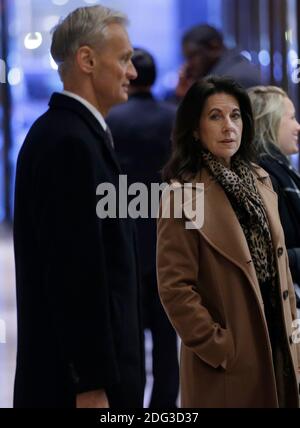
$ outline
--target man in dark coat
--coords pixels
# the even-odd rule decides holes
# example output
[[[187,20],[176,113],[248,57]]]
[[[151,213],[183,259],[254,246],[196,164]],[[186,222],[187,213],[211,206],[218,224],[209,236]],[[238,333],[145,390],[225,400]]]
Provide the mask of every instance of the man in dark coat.
[[[228,49],[224,43],[223,36],[217,29],[206,24],[197,25],[188,30],[183,36],[182,41],[182,50],[186,61],[181,71],[178,85],[176,89],[176,94],[178,98],[182,98],[190,87],[195,81],[208,75],[227,76],[232,78],[245,88],[249,88],[260,84],[261,79],[258,68],[241,54],[239,49]]]
[[[171,151],[170,142],[171,133],[176,111],[174,106],[156,100],[151,91],[156,77],[156,67],[153,56],[144,49],[135,49],[132,61],[138,73],[138,78],[133,81],[130,90],[130,95],[128,103],[115,107],[111,112],[107,119],[114,138],[116,151],[123,170],[128,175],[128,183],[142,183],[147,186],[149,195],[151,190],[151,183],[161,183],[161,176],[160,171],[168,159]],[[144,325],[145,329],[150,329],[153,343],[152,360],[153,385],[150,403],[150,408],[170,408],[175,407],[179,386],[179,381],[176,334],[168,319],[162,306],[158,294],[156,276],[156,219],[151,217],[151,200],[149,197],[149,207],[148,218],[138,218],[136,222],[138,233],[138,243],[140,259],[140,268],[142,281],[143,301]]]
[[[112,144],[111,136],[104,119],[112,105],[127,101],[130,80],[136,78],[136,71],[131,61],[132,49],[125,27],[127,20],[123,14],[101,6],[78,8],[57,26],[53,34],[51,53],[59,68],[59,72],[64,85],[64,92],[52,94],[49,110],[34,123],[27,136],[18,158],[15,197],[14,235],[16,270],[18,322],[18,346],[14,398],[14,407],[87,407],[94,408],[117,407],[142,407],[144,380],[142,334],[139,304],[138,277],[134,229],[131,219],[107,218],[95,209],[100,198],[96,196],[97,185],[110,182],[118,191],[120,168]]]

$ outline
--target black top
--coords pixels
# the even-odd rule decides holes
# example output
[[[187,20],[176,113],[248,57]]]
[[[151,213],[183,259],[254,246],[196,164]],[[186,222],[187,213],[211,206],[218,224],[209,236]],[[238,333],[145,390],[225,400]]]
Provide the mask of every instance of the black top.
[[[270,175],[274,189],[278,195],[278,205],[280,217],[285,236],[286,245],[288,252],[290,267],[294,283],[300,284],[300,197],[300,175],[291,165],[287,157],[283,155],[278,148],[271,146],[271,155],[262,155],[260,162],[260,166],[266,170]],[[297,305],[300,304],[299,299]]]

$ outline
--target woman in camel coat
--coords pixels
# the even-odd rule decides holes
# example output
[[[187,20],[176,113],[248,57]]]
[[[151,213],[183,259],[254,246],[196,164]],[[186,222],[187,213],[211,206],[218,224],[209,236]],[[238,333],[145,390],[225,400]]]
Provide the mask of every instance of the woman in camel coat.
[[[165,169],[165,178],[172,186],[164,192],[163,203],[171,202],[171,216],[164,215],[167,211],[162,202],[158,227],[158,240],[157,261],[159,292],[165,309],[182,342],[181,351],[181,407],[299,407],[299,366],[300,356],[297,331],[294,290],[289,269],[283,233],[278,214],[277,199],[267,173],[253,163],[254,157],[252,152],[253,122],[250,102],[246,93],[232,80],[217,78],[210,78],[193,84],[179,108],[174,134],[174,154]],[[194,190],[186,193],[180,208],[182,216],[174,215],[175,195],[187,181]],[[198,183],[204,183],[204,219],[203,225],[196,217],[194,209],[203,199]],[[193,228],[186,228],[187,222],[192,222]]]

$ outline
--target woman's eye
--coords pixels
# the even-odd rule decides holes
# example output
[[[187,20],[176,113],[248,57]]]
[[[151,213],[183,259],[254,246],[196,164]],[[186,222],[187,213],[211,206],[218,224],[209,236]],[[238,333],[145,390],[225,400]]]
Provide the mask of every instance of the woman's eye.
[[[234,113],[232,116],[233,119],[236,120],[240,119],[241,117],[240,113]]]
[[[209,119],[216,120],[220,118],[220,115],[218,114],[213,114],[213,115],[209,117],[211,118]]]

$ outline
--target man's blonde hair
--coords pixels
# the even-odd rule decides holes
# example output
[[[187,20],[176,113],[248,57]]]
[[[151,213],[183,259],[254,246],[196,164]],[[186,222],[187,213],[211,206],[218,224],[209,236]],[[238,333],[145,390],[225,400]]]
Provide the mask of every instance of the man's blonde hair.
[[[105,28],[110,24],[117,23],[125,27],[128,23],[128,19],[125,14],[103,6],[99,5],[95,6],[85,7],[78,8],[72,12],[56,26],[53,30],[51,49],[51,54],[58,67],[59,74],[62,80],[67,73],[77,51],[82,46],[87,45],[93,47],[100,46],[105,39]]]

